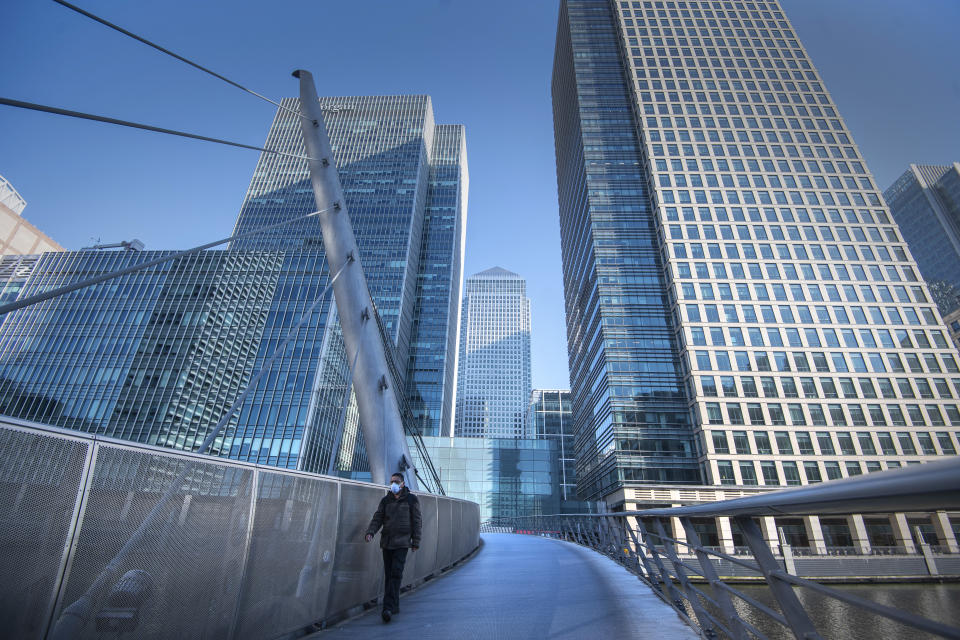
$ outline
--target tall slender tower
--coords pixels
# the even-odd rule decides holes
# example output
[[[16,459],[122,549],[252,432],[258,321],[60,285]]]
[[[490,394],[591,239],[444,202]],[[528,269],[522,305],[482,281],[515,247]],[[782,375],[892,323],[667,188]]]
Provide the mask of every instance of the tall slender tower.
[[[526,294],[526,281],[518,275],[497,266],[468,277],[463,300],[462,327],[460,344],[456,422],[455,434],[460,437],[517,438],[530,435],[526,418],[531,389],[530,346],[530,304]]]
[[[565,0],[561,3],[553,76],[553,99],[563,265],[580,496],[622,505],[656,502],[655,486],[683,485],[779,487],[843,477],[957,453],[959,369],[939,316],[906,245],[828,92],[777,1],[771,0]]]

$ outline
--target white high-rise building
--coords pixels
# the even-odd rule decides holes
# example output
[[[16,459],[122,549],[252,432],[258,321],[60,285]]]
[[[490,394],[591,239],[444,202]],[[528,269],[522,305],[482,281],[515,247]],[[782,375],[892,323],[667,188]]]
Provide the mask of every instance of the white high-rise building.
[[[459,357],[455,427],[456,436],[479,437],[528,437],[525,418],[531,391],[530,346],[530,304],[526,294],[526,281],[521,277],[498,266],[469,277],[466,282],[463,304]]]
[[[955,455],[960,447],[960,363],[916,263],[830,94],[779,4],[771,0],[564,0],[561,5],[553,83],[560,219],[579,494],[627,509],[695,496],[700,501],[863,474]],[[777,524],[790,536],[799,531],[815,545],[844,546],[846,524],[811,518]],[[908,540],[911,534],[898,518],[876,525]],[[938,540],[952,541],[953,532],[937,518]],[[719,539],[732,546],[723,523]],[[700,485],[698,495],[676,488]]]

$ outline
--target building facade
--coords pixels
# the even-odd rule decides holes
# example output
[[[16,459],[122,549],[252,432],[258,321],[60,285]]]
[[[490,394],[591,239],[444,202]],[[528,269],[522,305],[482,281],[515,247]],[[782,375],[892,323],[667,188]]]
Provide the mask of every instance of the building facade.
[[[365,456],[332,292],[322,293],[337,265],[327,265],[316,217],[233,242],[227,251],[210,251],[182,258],[14,312],[0,324],[0,411],[16,417],[163,446],[193,449],[232,405],[305,314],[311,314],[283,355],[270,367],[214,444],[213,453],[231,458],[324,473],[364,472]],[[417,423],[438,433],[451,399],[459,288],[461,280],[467,173],[462,126],[435,125],[428,95],[322,98],[327,124],[367,279],[398,374],[411,393],[407,401],[421,411]],[[264,153],[260,158],[234,231],[240,233],[306,214],[316,209],[307,166],[303,160]],[[82,251],[3,261],[0,268],[5,300],[156,258],[163,253]],[[265,147],[302,155],[296,99],[285,100],[277,113]],[[423,308],[432,314],[431,322],[453,324],[444,331],[416,322]],[[421,357],[425,351],[442,359],[438,362]]]
[[[514,273],[496,266],[467,278],[464,292],[457,386],[457,402],[455,435],[468,437],[509,438],[529,437],[530,433],[525,423],[531,390],[530,345],[530,304],[526,294],[526,280]]]
[[[555,442],[560,462],[560,473],[559,484],[563,501],[576,501],[576,460],[574,456],[575,435],[570,390],[560,390],[534,389],[531,394],[528,412],[527,423],[532,437],[539,440],[550,440]]]
[[[922,276],[927,282],[944,281],[960,289],[960,162],[950,165],[921,165],[913,164],[882,194],[896,222],[916,261]]]
[[[440,477],[446,495],[475,502],[480,505],[481,522],[498,522],[518,517],[561,513],[567,504],[564,498],[562,483],[563,472],[559,454],[559,442],[554,439],[463,437],[428,437],[423,438],[429,456]],[[411,445],[411,451],[420,469],[419,452]]]
[[[64,248],[21,216],[27,203],[7,180],[0,176],[0,255],[30,255],[53,251],[63,251]]]
[[[906,243],[820,77],[778,3],[772,0],[654,1],[567,0],[561,3],[553,82],[560,220],[580,496],[628,506],[714,499],[778,487],[807,484],[920,462],[957,452],[960,382],[957,356]]]

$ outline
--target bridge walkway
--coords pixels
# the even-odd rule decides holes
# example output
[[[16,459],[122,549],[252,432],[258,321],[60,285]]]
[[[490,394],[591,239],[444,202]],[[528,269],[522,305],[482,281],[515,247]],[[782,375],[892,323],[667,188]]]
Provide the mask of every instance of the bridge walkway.
[[[401,597],[401,613],[389,623],[382,623],[379,608],[311,636],[312,640],[362,640],[413,638],[420,640],[480,639],[487,640],[513,639],[646,638],[693,640],[699,636],[678,617],[677,613],[634,576],[611,560],[591,550],[563,541],[517,534],[482,534],[483,545],[478,553],[460,568]]]

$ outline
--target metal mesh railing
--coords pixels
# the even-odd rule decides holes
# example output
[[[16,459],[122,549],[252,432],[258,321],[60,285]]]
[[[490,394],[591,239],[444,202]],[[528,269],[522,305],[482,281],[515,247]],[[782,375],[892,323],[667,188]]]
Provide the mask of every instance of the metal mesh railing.
[[[382,587],[382,568],[378,544],[363,542],[363,533],[384,489],[374,485],[194,455],[58,431],[3,418],[0,422],[0,576],[0,619],[5,637],[28,638],[269,638],[304,630],[376,598]],[[479,543],[479,506],[445,497],[422,495],[424,531],[420,551],[407,563],[405,585],[439,572],[469,554]]]

